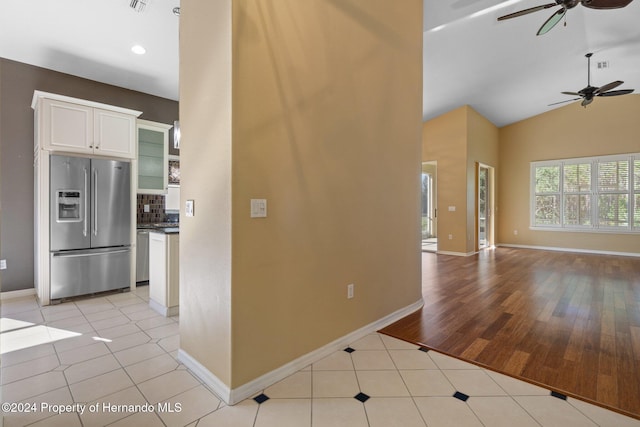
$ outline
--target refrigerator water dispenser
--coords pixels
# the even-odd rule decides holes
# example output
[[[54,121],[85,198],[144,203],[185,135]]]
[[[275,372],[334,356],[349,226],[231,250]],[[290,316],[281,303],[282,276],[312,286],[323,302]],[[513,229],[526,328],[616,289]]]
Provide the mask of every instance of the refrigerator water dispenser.
[[[82,220],[81,213],[81,191],[76,191],[63,190],[57,192],[56,202],[57,212],[57,222],[78,222]]]

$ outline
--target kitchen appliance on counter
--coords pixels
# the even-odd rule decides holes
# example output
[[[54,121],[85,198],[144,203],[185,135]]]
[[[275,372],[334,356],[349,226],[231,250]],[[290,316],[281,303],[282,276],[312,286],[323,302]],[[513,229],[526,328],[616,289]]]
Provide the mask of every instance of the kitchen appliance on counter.
[[[50,259],[51,275],[50,299],[58,299],[122,288],[129,288],[131,268],[131,202],[130,198],[131,174],[129,162],[97,158],[50,155]]]

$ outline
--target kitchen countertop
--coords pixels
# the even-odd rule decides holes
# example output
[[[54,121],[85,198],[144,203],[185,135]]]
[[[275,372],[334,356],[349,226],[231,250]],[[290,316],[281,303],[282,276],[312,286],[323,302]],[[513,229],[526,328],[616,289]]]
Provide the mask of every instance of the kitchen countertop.
[[[137,225],[137,230],[148,230],[151,232],[158,232],[168,234],[174,234],[179,233],[179,223],[141,223]]]

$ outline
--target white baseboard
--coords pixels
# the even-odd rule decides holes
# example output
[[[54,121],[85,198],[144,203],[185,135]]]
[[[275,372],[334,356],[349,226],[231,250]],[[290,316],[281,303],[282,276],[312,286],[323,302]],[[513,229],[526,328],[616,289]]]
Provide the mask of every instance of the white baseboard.
[[[465,257],[477,254],[477,252],[471,252],[465,253],[459,252],[443,251],[439,251],[439,250],[435,252],[438,254],[446,255],[461,256]]]
[[[421,297],[418,301],[348,334],[329,343],[249,382],[239,387],[232,389],[185,351],[181,349],[178,352],[178,359],[214,392],[219,397],[229,405],[233,405],[245,399],[250,397],[281,380],[320,360],[358,340],[363,337],[387,326],[419,309],[425,304]]]
[[[621,252],[611,251],[606,251],[586,249],[571,248],[551,247],[544,246],[526,245],[508,244],[500,243],[495,246],[502,247],[518,248],[525,249],[542,250],[564,252],[584,253],[588,254],[609,255],[619,256],[640,257],[640,253]]]
[[[35,288],[28,288],[30,289],[26,289],[11,291],[1,292],[0,295],[0,300],[6,300],[25,297],[29,296],[36,295],[36,291]]]
[[[158,303],[151,299],[149,299],[149,304],[150,308],[165,317],[175,316],[179,314],[179,306],[167,307],[159,303]]]
[[[201,364],[184,350],[180,348],[178,351],[178,360],[182,363],[217,395],[221,399],[227,404],[231,405],[235,403],[231,403],[231,389],[215,375]]]

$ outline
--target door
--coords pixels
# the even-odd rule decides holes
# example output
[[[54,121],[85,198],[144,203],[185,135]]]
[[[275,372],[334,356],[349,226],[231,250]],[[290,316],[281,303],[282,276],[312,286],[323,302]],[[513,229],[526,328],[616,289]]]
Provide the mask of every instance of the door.
[[[101,247],[131,245],[131,211],[130,188],[131,182],[130,163],[121,161],[102,159],[92,159],[91,168],[91,183],[92,187],[91,200],[91,247]]]
[[[50,251],[90,248],[91,241],[89,230],[90,225],[89,216],[89,200],[90,162],[88,158],[54,155],[50,155]]]
[[[424,162],[422,166],[422,173],[421,178],[422,188],[421,195],[422,201],[421,205],[422,215],[422,251],[437,251],[437,208],[436,204],[437,198],[436,194],[437,188],[437,166],[436,162]]]
[[[478,248],[481,249],[490,246],[492,229],[492,221],[491,214],[492,210],[491,179],[491,168],[487,166],[479,164],[478,166],[477,185],[477,222]]]

